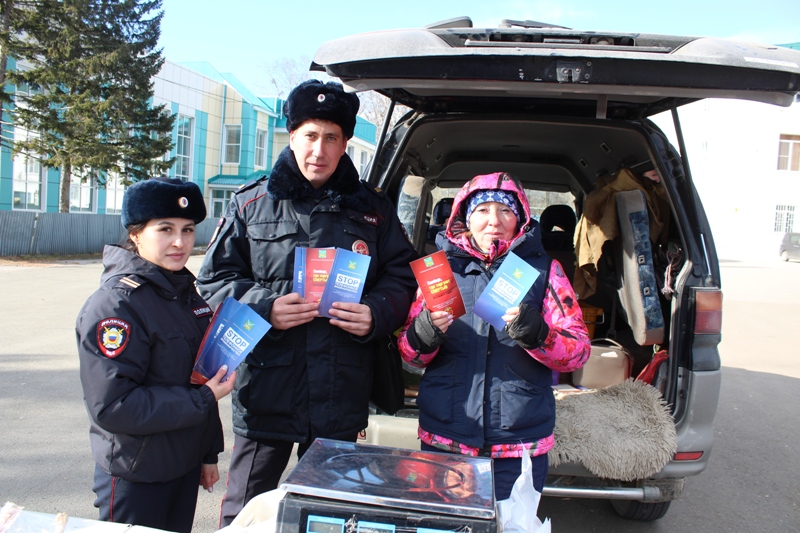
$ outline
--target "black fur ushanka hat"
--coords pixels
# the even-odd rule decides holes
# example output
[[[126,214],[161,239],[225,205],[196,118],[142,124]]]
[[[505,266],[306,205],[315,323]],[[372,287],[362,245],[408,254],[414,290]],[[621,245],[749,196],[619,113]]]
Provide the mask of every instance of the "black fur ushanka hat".
[[[303,82],[292,90],[283,106],[283,112],[287,120],[287,128],[290,133],[298,128],[307,119],[318,119],[331,122],[340,126],[346,139],[352,138],[356,122],[356,117],[360,104],[358,97],[354,94],[345,92],[341,84],[333,82],[324,83],[320,80],[312,79]]]
[[[123,197],[121,219],[122,225],[127,228],[131,225],[146,222],[151,219],[170,218],[181,218],[191,220],[197,224],[203,221],[206,217],[206,207],[201,191],[195,183],[162,177],[158,177],[134,183],[126,190]]]

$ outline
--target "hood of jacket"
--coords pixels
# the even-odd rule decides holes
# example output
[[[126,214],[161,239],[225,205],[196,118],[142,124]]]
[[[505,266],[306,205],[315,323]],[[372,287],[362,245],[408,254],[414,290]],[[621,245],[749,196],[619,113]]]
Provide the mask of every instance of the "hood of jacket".
[[[269,176],[267,186],[267,193],[272,200],[292,200],[307,197],[313,197],[315,190],[299,169],[293,152],[288,145],[280,154]],[[332,201],[340,206],[365,212],[370,210],[370,204],[367,190],[361,184],[358,173],[349,156],[345,153],[339,160],[337,167],[324,186],[326,190],[325,194],[330,197]]]
[[[134,277],[139,283],[146,282],[151,285],[160,294],[168,299],[194,289],[195,276],[185,267],[179,272],[170,272],[144,259],[135,253],[116,245],[108,245],[104,247],[103,259],[104,271],[101,277],[101,284],[106,283],[109,279],[117,277]]]
[[[447,240],[471,255],[489,263],[506,254],[520,238],[527,234],[531,239],[540,242],[540,230],[537,222],[531,218],[529,203],[523,187],[519,181],[510,174],[503,172],[475,176],[460,189],[454,200],[451,215],[446,224],[445,235]],[[520,215],[517,233],[509,240],[498,240],[493,243],[488,253],[483,253],[472,244],[471,234],[466,225],[466,201],[473,193],[484,190],[502,190],[513,194],[516,199]]]

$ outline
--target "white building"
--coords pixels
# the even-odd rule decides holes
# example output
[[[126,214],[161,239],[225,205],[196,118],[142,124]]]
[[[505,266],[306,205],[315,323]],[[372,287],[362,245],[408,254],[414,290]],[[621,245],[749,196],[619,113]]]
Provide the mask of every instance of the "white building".
[[[708,216],[719,257],[725,259],[752,257],[762,259],[777,258],[779,244],[784,233],[800,229],[800,197],[800,100],[787,108],[747,101],[710,99],[679,107],[679,115],[694,183]],[[678,148],[669,113],[653,118]]]

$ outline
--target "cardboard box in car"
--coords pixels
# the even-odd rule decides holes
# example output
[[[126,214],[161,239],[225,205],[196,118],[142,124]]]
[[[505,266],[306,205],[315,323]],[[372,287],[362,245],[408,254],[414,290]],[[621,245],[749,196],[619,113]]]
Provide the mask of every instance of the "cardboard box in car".
[[[591,354],[586,364],[580,369],[573,371],[572,376],[574,385],[585,388],[603,388],[623,382],[630,377],[633,363],[632,357],[621,345],[610,339],[597,339],[592,342]]]

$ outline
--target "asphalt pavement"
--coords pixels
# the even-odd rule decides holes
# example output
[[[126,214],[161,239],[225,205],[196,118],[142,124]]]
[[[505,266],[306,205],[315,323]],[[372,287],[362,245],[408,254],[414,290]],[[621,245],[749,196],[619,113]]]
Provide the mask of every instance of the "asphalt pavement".
[[[800,313],[800,263],[784,263],[777,260],[751,263],[724,260],[722,266],[724,305],[722,354],[723,382],[715,426],[715,442],[707,472],[687,480],[684,496],[673,503],[665,518],[654,522],[635,522],[618,518],[607,501],[543,498],[539,515],[550,517],[554,531],[597,532],[782,532],[798,530],[800,490],[798,443],[800,439],[800,360],[794,340]],[[98,261],[77,261],[40,265],[0,265],[0,389],[0,504],[10,500],[30,510],[48,513],[65,512],[75,517],[96,518],[91,488],[94,465],[89,447],[88,419],[83,406],[74,331],[75,318],[84,301],[98,285],[102,267]],[[222,478],[211,495],[201,490],[194,530],[199,533],[215,531],[232,441],[229,400],[221,401],[222,420],[226,431],[226,450],[219,459]],[[188,267],[196,272],[202,257],[192,257]]]

